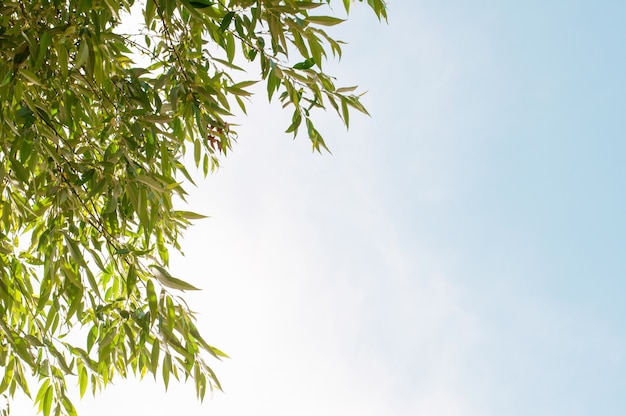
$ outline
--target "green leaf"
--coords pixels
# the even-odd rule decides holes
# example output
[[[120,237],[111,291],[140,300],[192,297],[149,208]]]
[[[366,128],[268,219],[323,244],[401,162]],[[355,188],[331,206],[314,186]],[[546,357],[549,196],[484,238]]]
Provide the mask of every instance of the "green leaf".
[[[323,4],[322,2],[302,1],[295,1],[295,6],[299,9],[303,9],[307,10],[316,8],[322,6]]]
[[[17,159],[11,157],[10,160],[11,162],[11,166],[15,173],[18,179],[26,184],[29,180],[29,171],[26,169],[24,167]]]
[[[337,88],[336,91],[338,93],[347,93],[352,92],[357,89],[357,86],[352,86],[350,87],[345,87]]]
[[[126,292],[128,297],[130,297],[134,291],[137,279],[137,276],[136,269],[133,263],[129,267],[126,280]]]
[[[32,72],[24,68],[21,68],[19,72],[22,77],[36,85],[41,87],[43,85],[37,76]]]
[[[306,22],[320,25],[329,26],[333,26],[341,23],[346,21],[342,19],[329,16],[308,16],[305,20]]]
[[[152,115],[151,114],[143,116],[143,120],[144,120],[150,123],[161,124],[169,123],[173,121],[173,118],[169,116],[163,115]]]
[[[83,256],[78,246],[72,237],[71,238],[67,232],[63,232],[65,239],[70,251],[71,256],[77,263],[84,267],[87,267]]]
[[[42,408],[44,415],[44,416],[48,416],[50,415],[53,396],[53,389],[51,385],[50,384],[47,388],[43,397]]]
[[[13,60],[14,65],[17,66],[21,64],[27,59],[30,54],[29,47],[27,42],[23,42],[20,46],[16,51]]]
[[[18,110],[16,112],[16,116],[22,118],[32,117],[34,114],[32,110],[28,107],[27,106],[23,106]]]
[[[86,63],[89,57],[89,49],[86,41],[83,39],[80,43],[76,57],[75,63],[75,67],[80,67],[85,63]]]
[[[278,67],[274,67],[269,73],[267,79],[267,84],[268,98],[270,102],[271,100],[273,95],[276,90],[280,87],[281,81],[277,74],[280,73],[275,69]]]
[[[81,365],[81,368],[79,372],[79,389],[80,397],[82,398],[85,394],[88,383],[88,379],[87,370],[83,367]]]
[[[366,109],[362,104],[357,96],[348,96],[350,97],[346,97],[348,105],[352,107],[366,115],[370,115]]]
[[[183,218],[191,220],[203,219],[208,218],[207,216],[192,212],[188,211],[175,211],[175,214]]]
[[[209,346],[209,348],[212,353],[213,354],[217,356],[226,358],[230,358],[227,354],[220,350],[212,346]]]
[[[145,15],[146,26],[151,27],[154,18],[156,13],[156,1],[158,0],[147,0],[146,2]]]
[[[38,392],[35,398],[35,403],[39,403],[39,410],[41,411],[43,407],[43,401],[46,393],[50,384],[50,379],[46,378],[40,386],[38,390]],[[47,367],[48,363],[47,359],[42,363]]]
[[[195,140],[194,143],[194,160],[197,167],[199,165],[202,153],[202,145],[200,141],[201,140]]]
[[[42,63],[43,63],[48,51],[48,49],[51,43],[52,35],[53,31],[49,30],[44,33],[43,34],[40,39],[38,55],[36,61],[34,68],[37,70],[41,67]]]
[[[347,127],[348,125],[349,127],[349,118],[348,103],[346,99],[342,97],[341,102],[341,106],[343,119]]]
[[[167,287],[178,290],[201,290],[192,285],[170,275],[168,271],[164,268],[158,265],[149,265],[153,270],[153,274],[156,279],[162,284]]]
[[[236,50],[236,47],[234,35],[230,33],[229,33],[225,35],[227,58],[227,59],[229,63],[233,62]]]
[[[244,89],[254,85],[258,83],[258,81],[253,81],[249,80],[251,81],[245,81],[241,82],[231,85],[231,88],[240,89]]]
[[[172,371],[172,365],[171,356],[169,352],[166,352],[162,365],[162,375],[163,379],[166,389],[168,388],[170,375]]]
[[[222,33],[223,32],[227,29],[235,15],[235,11],[229,11],[224,17],[221,22],[219,29]]]
[[[309,69],[315,65],[315,60],[312,58],[310,58],[298,63],[293,66],[294,69],[306,70]]]
[[[59,43],[57,47],[58,64],[63,78],[67,78],[68,74],[68,65],[69,61],[67,48],[63,43]]]
[[[96,340],[98,335],[98,327],[94,325],[92,327],[88,333],[87,338],[87,351],[91,351],[91,349],[95,343]]]
[[[152,317],[156,317],[158,315],[158,311],[157,296],[154,287],[154,285],[150,279],[146,283],[146,289],[148,301],[150,312]]]
[[[151,370],[154,374],[156,378],[156,369],[158,368],[159,360],[159,356],[161,348],[160,344],[157,338],[153,341],[150,362],[150,364]]]
[[[195,1],[190,1],[189,4],[195,8],[200,9],[211,7],[213,5],[213,1],[211,0],[197,0]]]
[[[293,132],[295,137],[302,120],[302,115],[299,110],[295,110],[292,118],[292,122],[291,124],[285,132],[289,133]]]

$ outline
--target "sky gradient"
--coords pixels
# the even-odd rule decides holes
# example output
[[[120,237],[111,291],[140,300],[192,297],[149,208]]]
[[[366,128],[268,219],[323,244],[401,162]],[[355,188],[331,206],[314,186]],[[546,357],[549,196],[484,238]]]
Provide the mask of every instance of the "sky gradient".
[[[134,415],[377,416],[510,416],[587,415],[620,416],[626,414],[626,199],[623,194],[626,177],[626,48],[626,1],[402,1],[389,2],[389,25],[379,24],[371,12],[357,3],[348,23],[330,31],[348,42],[342,61],[327,66],[345,84],[358,84],[369,91],[363,100],[373,117],[354,116],[348,133],[331,114],[320,116],[319,126],[333,154],[312,154],[305,136],[293,141],[283,133],[289,118],[259,93],[241,125],[238,143],[220,171],[195,188],[188,208],[212,216],[189,230],[182,245],[186,256],[174,259],[172,273],[205,290],[187,295],[206,339],[233,357],[214,366],[226,390],[198,404],[191,384],[171,386],[167,394],[159,383],[120,381],[96,397],[77,403],[81,415]],[[28,403],[16,402],[14,414],[34,414]]]

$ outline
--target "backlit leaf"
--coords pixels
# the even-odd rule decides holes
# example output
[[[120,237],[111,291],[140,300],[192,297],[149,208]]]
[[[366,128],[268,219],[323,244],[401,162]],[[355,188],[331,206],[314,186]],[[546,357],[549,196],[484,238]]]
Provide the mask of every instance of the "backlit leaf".
[[[341,23],[345,21],[344,20],[339,18],[337,18],[330,16],[308,16],[305,20],[310,23],[327,26],[333,26]]]
[[[178,290],[200,290],[192,285],[170,275],[168,271],[164,268],[158,265],[152,265],[150,266],[153,270],[153,274],[156,279],[162,284],[167,287]]]

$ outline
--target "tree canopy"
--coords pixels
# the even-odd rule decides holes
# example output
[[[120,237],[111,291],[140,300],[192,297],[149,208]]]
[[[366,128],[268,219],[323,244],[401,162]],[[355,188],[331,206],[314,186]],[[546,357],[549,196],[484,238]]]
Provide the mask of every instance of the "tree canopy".
[[[169,251],[180,249],[179,238],[188,225],[203,216],[176,208],[176,200],[185,198],[185,185],[194,182],[183,157],[189,153],[205,176],[217,168],[220,158],[229,152],[236,137],[234,113],[245,112],[255,83],[264,81],[269,99],[276,98],[293,114],[285,132],[295,135],[303,130],[317,152],[327,147],[313,120],[314,111],[331,107],[348,126],[350,110],[366,111],[353,87],[339,87],[336,80],[322,70],[325,58],[342,54],[342,43],[327,34],[327,27],[342,23],[329,0],[145,0],[3,0],[0,11],[0,393],[11,398],[19,389],[29,395],[45,415],[76,414],[67,391],[67,379],[76,380],[81,397],[88,389],[96,392],[117,377],[159,375],[166,387],[172,378],[193,378],[198,398],[221,385],[206,360],[227,355],[206,342],[195,327],[195,318],[178,291],[197,289],[169,273]],[[379,19],[386,19],[385,0],[366,0]],[[130,34],[119,26],[125,20],[137,21]],[[353,3],[345,0],[341,6],[347,14]]]

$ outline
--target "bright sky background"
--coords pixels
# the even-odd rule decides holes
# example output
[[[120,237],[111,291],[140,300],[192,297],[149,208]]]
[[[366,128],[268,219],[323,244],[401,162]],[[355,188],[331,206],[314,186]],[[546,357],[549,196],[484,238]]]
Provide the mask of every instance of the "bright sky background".
[[[183,245],[186,256],[173,262],[172,272],[205,290],[188,296],[207,340],[231,355],[231,360],[214,365],[226,391],[197,404],[192,385],[173,385],[166,395],[161,384],[120,381],[97,397],[77,403],[81,415],[347,416],[505,416],[584,415],[623,416],[626,412],[626,162],[626,1],[532,0],[521,2],[487,0],[393,1],[389,6],[389,25],[379,24],[368,8],[356,3],[350,22],[330,32],[349,42],[340,66],[329,66],[344,84],[357,83],[369,91],[364,100],[373,118],[355,116],[349,133],[330,114],[319,119],[333,155],[312,154],[304,136],[294,141],[282,133],[289,117],[259,94],[244,121],[235,150],[220,170],[195,190],[189,208],[212,216],[189,231]],[[29,404],[15,403],[14,415],[34,414]]]

